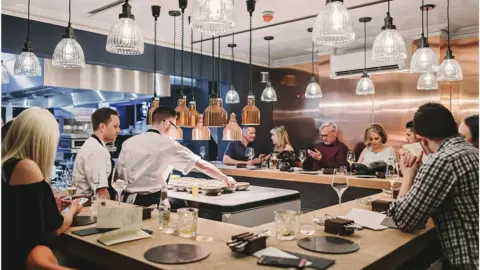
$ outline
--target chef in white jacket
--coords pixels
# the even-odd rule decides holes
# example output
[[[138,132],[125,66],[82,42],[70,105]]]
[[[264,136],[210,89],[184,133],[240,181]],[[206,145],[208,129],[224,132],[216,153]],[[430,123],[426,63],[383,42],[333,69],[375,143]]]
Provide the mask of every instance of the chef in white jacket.
[[[228,185],[234,185],[235,181],[232,177],[228,177],[207,161],[203,160],[188,149],[172,139],[178,127],[174,124],[176,120],[176,111],[168,107],[162,106],[155,109],[152,116],[152,123],[151,128],[144,133],[132,137],[128,139],[123,143],[117,164],[117,175],[122,179],[127,181],[125,201],[139,205],[148,206],[159,202],[161,188],[167,185],[167,181],[172,170],[175,169],[187,175],[193,168],[197,169],[211,177],[222,181]]]

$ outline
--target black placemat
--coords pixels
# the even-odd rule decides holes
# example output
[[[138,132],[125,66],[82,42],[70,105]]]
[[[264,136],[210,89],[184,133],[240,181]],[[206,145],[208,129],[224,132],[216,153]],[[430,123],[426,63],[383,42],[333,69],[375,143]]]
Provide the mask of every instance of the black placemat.
[[[73,221],[71,226],[73,227],[78,226],[83,226],[92,224],[96,223],[96,217],[90,216],[74,216]]]
[[[359,245],[347,239],[331,236],[318,236],[314,237],[309,237],[298,240],[298,245],[303,248],[307,250],[320,253],[333,254],[344,254],[351,253],[355,252],[359,250]]]
[[[144,255],[145,259],[146,259],[152,262],[164,264],[182,264],[194,262],[202,260],[208,257],[210,253],[206,249],[196,245],[188,244],[169,244],[167,245],[163,245],[152,248],[146,251]]]

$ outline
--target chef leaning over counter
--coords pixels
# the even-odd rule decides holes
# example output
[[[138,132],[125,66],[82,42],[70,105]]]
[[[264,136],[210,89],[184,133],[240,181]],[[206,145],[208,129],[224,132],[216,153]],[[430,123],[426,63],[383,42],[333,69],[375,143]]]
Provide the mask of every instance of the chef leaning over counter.
[[[127,181],[126,193],[125,200],[133,201],[134,204],[148,206],[159,202],[161,189],[166,185],[172,169],[176,169],[184,174],[188,174],[193,168],[197,169],[211,177],[222,181],[228,185],[232,185],[236,183],[232,177],[228,177],[210,163],[203,160],[188,149],[172,139],[178,127],[174,123],[176,120],[176,113],[174,109],[163,106],[158,108],[153,112],[151,128],[144,133],[130,138],[123,143],[117,166],[117,175],[121,178]]]

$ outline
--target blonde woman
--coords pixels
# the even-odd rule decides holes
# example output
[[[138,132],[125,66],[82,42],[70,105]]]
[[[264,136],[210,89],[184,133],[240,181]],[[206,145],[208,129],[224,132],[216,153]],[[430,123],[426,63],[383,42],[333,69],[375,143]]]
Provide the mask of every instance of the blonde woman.
[[[82,207],[77,201],[73,201],[68,212],[63,215],[59,213],[54,195],[45,177],[51,175],[50,171],[54,162],[59,136],[58,124],[53,116],[48,110],[39,108],[31,108],[22,112],[14,121],[2,144],[2,216],[4,220],[2,228],[2,248],[3,265],[9,265],[11,269],[24,269],[28,254],[36,245],[45,245],[50,237],[61,234],[71,225],[74,215],[80,211]]]
[[[364,141],[366,148],[362,152],[359,158],[358,162],[368,166],[371,163],[377,161],[383,161],[388,163],[389,159],[394,158],[394,152],[392,148],[385,146],[388,138],[387,132],[385,130],[381,125],[377,124],[372,124],[365,130],[364,137]]]
[[[290,143],[288,134],[285,127],[283,126],[279,126],[274,128],[269,132],[271,133],[271,137],[274,147],[274,152],[293,151],[293,148]]]

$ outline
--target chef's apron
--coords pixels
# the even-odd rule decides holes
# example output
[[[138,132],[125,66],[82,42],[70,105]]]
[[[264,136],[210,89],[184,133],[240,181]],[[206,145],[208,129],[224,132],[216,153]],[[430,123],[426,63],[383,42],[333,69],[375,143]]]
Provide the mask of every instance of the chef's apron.
[[[115,164],[112,158],[110,158],[111,164],[111,170],[109,175],[107,179],[108,184],[108,188],[107,188],[110,195],[110,198],[115,198],[116,192],[113,188],[111,184],[113,171]],[[105,146],[99,138],[94,134],[93,133],[91,137],[95,139],[100,144],[104,147],[106,148]]]

